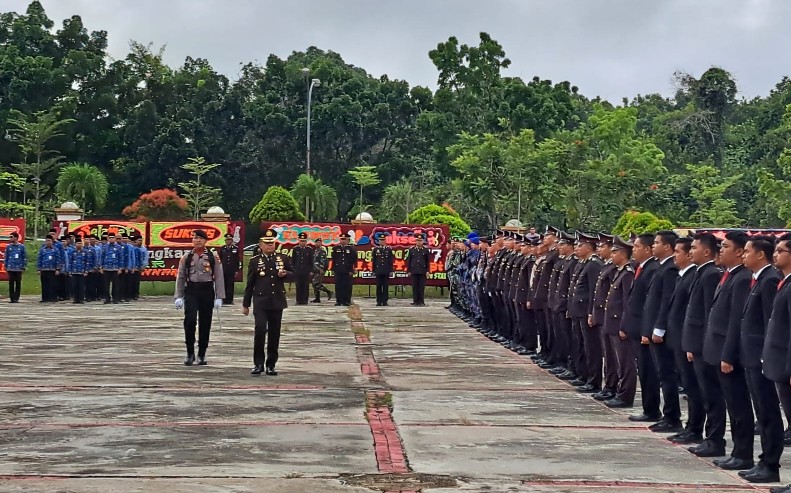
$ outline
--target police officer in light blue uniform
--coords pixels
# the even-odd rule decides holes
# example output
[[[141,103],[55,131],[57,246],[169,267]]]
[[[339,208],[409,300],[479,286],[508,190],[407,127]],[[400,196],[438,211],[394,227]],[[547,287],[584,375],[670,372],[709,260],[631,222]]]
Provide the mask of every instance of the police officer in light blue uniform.
[[[19,243],[19,234],[15,231],[10,234],[11,241],[6,247],[4,259],[4,265],[9,278],[9,297],[11,303],[18,303],[21,292],[21,284],[22,274],[26,268],[27,262],[26,250],[23,244]]]
[[[102,248],[100,258],[100,271],[103,275],[104,281],[105,304],[118,304],[121,295],[118,275],[120,270],[126,266],[122,263],[124,248],[116,242],[116,238],[114,233],[108,233],[108,243]]]
[[[93,268],[93,255],[83,247],[82,237],[76,236],[74,248],[69,250],[68,257],[68,266],[66,271],[70,277],[71,285],[71,291],[74,304],[84,304],[86,280],[89,273]]]
[[[60,252],[55,247],[53,243],[54,240],[52,236],[47,236],[44,244],[39,251],[37,259],[37,273],[41,276],[42,296],[42,303],[57,301],[57,297],[56,274],[60,259]]]

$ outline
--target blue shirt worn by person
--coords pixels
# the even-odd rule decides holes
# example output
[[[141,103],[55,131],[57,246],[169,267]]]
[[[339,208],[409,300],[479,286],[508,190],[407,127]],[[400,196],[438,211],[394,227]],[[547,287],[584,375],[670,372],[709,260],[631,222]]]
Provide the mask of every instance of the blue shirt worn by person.
[[[27,265],[26,249],[23,244],[19,243],[14,244],[8,244],[6,247],[4,260],[5,270],[8,272],[20,272],[25,270]]]

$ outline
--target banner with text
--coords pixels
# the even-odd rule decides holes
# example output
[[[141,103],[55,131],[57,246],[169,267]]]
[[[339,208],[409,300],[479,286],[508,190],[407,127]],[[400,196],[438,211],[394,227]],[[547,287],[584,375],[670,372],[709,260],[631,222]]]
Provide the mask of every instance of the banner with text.
[[[410,284],[409,275],[406,271],[406,260],[409,248],[415,244],[415,234],[423,234],[426,238],[425,246],[430,249],[431,259],[426,284],[432,286],[447,286],[447,278],[444,268],[450,229],[444,225],[369,224],[298,223],[288,222],[270,222],[262,224],[262,229],[271,228],[278,232],[278,251],[290,255],[293,247],[298,243],[298,235],[303,232],[308,234],[308,244],[314,244],[315,239],[321,239],[322,245],[327,249],[330,263],[326,281],[333,282],[331,257],[333,247],[340,244],[340,235],[345,232],[351,237],[350,243],[356,247],[358,259],[354,279],[356,284],[375,284],[376,280],[373,271],[372,250],[376,245],[376,239],[381,236],[385,237],[386,244],[394,250],[394,272],[391,276],[391,284]]]
[[[16,219],[0,218],[0,281],[8,281],[8,276],[5,270],[5,250],[6,246],[11,240],[11,234],[15,232],[19,234],[19,241],[24,243],[25,237],[25,219]],[[31,255],[29,251],[27,255]]]

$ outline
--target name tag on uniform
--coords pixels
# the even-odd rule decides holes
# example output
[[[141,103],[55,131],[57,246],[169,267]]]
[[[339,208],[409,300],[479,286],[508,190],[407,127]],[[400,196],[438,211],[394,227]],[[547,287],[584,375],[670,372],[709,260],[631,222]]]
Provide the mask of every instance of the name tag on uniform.
[[[17,252],[14,256],[15,259],[19,259],[19,255]]]
[[[53,261],[53,257],[52,255],[48,255],[47,259],[51,261],[52,259]]]
[[[111,253],[110,257],[113,259],[117,258],[116,257],[116,254],[115,253]]]

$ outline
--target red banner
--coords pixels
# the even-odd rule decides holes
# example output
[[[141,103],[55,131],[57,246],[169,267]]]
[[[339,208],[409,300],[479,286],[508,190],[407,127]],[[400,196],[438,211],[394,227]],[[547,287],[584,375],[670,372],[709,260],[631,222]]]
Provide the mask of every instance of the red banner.
[[[25,219],[14,219],[0,218],[0,281],[8,281],[8,276],[5,270],[5,251],[6,245],[11,241],[11,234],[15,232],[19,234],[19,241],[23,243],[25,239]],[[28,252],[28,257],[30,256],[30,252]]]
[[[444,269],[450,230],[444,225],[367,224],[291,223],[263,223],[262,229],[271,228],[278,232],[278,251],[290,255],[292,249],[298,242],[298,235],[303,232],[307,234],[311,245],[319,237],[322,241],[322,245],[327,248],[331,260],[333,246],[338,245],[340,234],[346,232],[351,238],[351,244],[356,247],[358,258],[354,279],[357,284],[375,284],[375,277],[373,273],[372,252],[376,238],[383,235],[387,243],[394,251],[394,272],[391,276],[391,284],[410,284],[409,275],[406,271],[407,250],[414,245],[415,234],[423,234],[426,238],[425,246],[430,249],[431,259],[426,284],[432,286],[447,286],[447,276]],[[327,282],[333,282],[332,264],[330,259],[330,263]]]
[[[243,256],[245,224],[241,221],[225,222],[196,222],[192,221],[182,222],[129,222],[97,219],[88,221],[57,222],[53,224],[61,236],[67,232],[76,232],[84,235],[95,234],[100,237],[105,232],[138,233],[144,238],[144,243],[149,253],[149,261],[148,268],[142,272],[142,279],[148,281],[172,281],[176,279],[180,259],[192,250],[191,232],[195,229],[204,229],[210,237],[208,244],[210,248],[216,251],[224,244],[224,236],[227,232],[233,236],[234,244],[238,247],[240,258]],[[241,269],[236,274],[235,280],[239,282],[243,280],[243,273]]]

